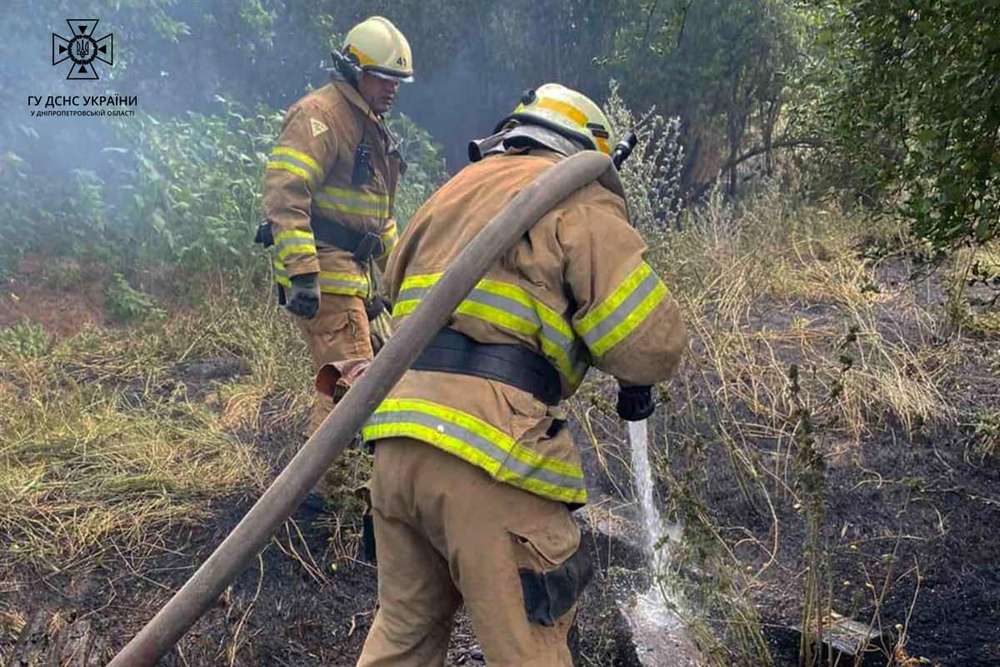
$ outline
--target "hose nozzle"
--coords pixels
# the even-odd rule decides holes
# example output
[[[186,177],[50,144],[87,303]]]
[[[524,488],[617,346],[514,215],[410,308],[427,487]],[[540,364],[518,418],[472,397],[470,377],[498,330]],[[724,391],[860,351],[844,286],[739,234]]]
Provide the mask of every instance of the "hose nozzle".
[[[628,158],[631,154],[637,143],[638,139],[635,131],[629,131],[615,147],[611,157],[614,165],[619,171],[622,165]]]

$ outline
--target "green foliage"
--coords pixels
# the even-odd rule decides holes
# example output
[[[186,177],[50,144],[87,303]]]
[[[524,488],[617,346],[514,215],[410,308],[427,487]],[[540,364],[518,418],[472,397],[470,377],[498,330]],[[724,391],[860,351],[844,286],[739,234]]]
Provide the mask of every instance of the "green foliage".
[[[120,273],[115,273],[105,291],[105,309],[109,316],[116,321],[123,324],[130,324],[139,323],[151,319],[164,319],[165,311],[157,306],[150,296],[132,287],[124,276]]]
[[[260,219],[259,208],[263,167],[280,123],[281,114],[263,109],[251,112],[228,100],[217,98],[223,109],[222,113],[211,115],[190,113],[180,118],[141,117],[136,123],[123,123],[121,130],[134,155],[136,167],[135,180],[123,188],[127,194],[124,219],[130,222],[136,243],[130,244],[128,251],[141,254],[135,259],[148,263],[153,257],[173,262],[194,273],[220,269],[239,270],[251,267],[256,256],[252,244],[253,231]]]
[[[726,171],[730,195],[737,191],[738,166],[746,153],[758,150],[767,158],[767,170],[771,168],[771,150],[779,124],[780,113],[792,93],[787,84],[789,75],[798,65],[803,18],[793,4],[783,0],[752,0],[741,2],[726,0],[669,0],[665,2],[630,2],[615,33],[614,47],[597,63],[621,82],[630,104],[636,109],[656,105],[666,113],[679,116],[684,130],[684,147],[687,155],[685,185],[700,186]]]
[[[51,347],[52,341],[42,326],[27,320],[23,320],[8,328],[0,329],[0,354],[7,353],[22,357],[33,358],[41,357],[47,353]]]
[[[835,145],[840,173],[851,172],[853,177],[845,183],[878,202],[894,192],[900,196],[892,202],[913,224],[914,231],[941,249],[966,240],[985,241],[1000,233],[1000,177],[996,168],[1000,153],[1000,92],[995,73],[1000,70],[1000,25],[997,1],[973,2],[966,0],[835,0],[818,5],[823,24],[816,37],[820,48],[812,73],[818,96],[816,126]]]
[[[29,207],[29,200],[27,194],[30,190],[29,179],[24,159],[9,151],[0,155],[0,201],[5,202],[4,221],[0,221],[0,279],[4,279],[15,273],[24,243],[24,236],[27,232],[23,227],[13,224],[12,220],[26,220]]]
[[[446,173],[440,153],[440,147],[434,143],[429,133],[418,126],[404,114],[389,118],[388,125],[398,139],[401,152],[407,166],[397,193],[394,212],[399,225],[403,228],[412,215],[445,179]]]
[[[0,196],[7,200],[11,215],[0,220],[1,259],[4,271],[14,273],[18,258],[27,253],[86,258],[127,276],[141,268],[173,266],[184,278],[176,287],[182,291],[194,286],[205,273],[226,273],[247,281],[261,280],[268,267],[251,238],[259,221],[263,169],[280,127],[282,113],[262,107],[252,110],[219,96],[220,111],[212,114],[187,113],[176,117],[143,114],[116,125],[115,145],[101,150],[108,160],[100,175],[92,170],[74,169],[67,180],[39,178],[29,162],[7,152],[0,163],[5,177],[0,182]],[[429,134],[401,114],[389,120],[408,165],[397,195],[397,217],[402,225],[445,178],[443,161]],[[126,300],[120,310],[122,320],[136,319]],[[110,303],[121,305],[119,298],[111,298]]]

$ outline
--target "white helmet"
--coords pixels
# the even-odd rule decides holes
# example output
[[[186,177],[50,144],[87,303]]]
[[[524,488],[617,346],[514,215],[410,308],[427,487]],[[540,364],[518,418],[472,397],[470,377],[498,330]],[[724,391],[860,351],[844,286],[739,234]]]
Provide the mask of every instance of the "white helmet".
[[[548,83],[535,90],[526,91],[514,111],[497,124],[494,132],[498,132],[511,121],[528,124],[536,124],[554,131],[563,136],[581,142],[586,148],[600,151],[608,155],[612,154],[608,140],[610,123],[600,107],[586,96],[576,91],[555,83]]]
[[[341,52],[360,70],[380,77],[397,79],[408,82],[413,80],[412,54],[410,46],[404,35],[386,18],[379,16],[373,16],[354,26],[347,34]]]

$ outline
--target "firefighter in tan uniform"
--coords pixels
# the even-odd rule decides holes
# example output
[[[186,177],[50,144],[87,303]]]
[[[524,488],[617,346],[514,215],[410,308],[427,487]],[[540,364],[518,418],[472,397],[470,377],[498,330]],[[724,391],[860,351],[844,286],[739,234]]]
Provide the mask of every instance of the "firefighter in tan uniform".
[[[642,258],[647,246],[629,223],[623,195],[594,182],[571,196],[548,214],[488,272],[365,425],[362,435],[375,446],[375,467],[372,484],[380,605],[358,664],[367,667],[444,665],[453,614],[464,603],[490,667],[572,665],[567,637],[575,616],[576,600],[592,574],[570,511],[587,502],[582,462],[556,404],[574,393],[591,364],[617,378],[620,385],[618,412],[624,419],[641,420],[653,412],[651,385],[671,376],[687,343],[677,306],[666,286]],[[472,163],[436,192],[412,218],[390,258],[386,278],[397,321],[412,313],[452,260],[515,195],[561,158],[586,148],[609,152],[607,119],[591,100],[558,84],[548,84],[528,93],[485,145],[469,146]]]
[[[380,302],[373,286],[372,263],[383,265],[398,236],[392,212],[394,196],[403,165],[395,140],[381,118],[392,106],[400,81],[412,80],[412,56],[407,40],[391,22],[381,17],[372,17],[355,26],[347,35],[341,53],[333,53],[336,66],[331,82],[290,106],[265,171],[263,205],[266,220],[257,240],[273,246],[275,275],[281,302],[292,315],[307,344],[315,367],[350,358],[371,358],[373,353],[368,316],[376,316]],[[317,394],[310,419],[310,432],[316,429],[332,408],[331,398]]]

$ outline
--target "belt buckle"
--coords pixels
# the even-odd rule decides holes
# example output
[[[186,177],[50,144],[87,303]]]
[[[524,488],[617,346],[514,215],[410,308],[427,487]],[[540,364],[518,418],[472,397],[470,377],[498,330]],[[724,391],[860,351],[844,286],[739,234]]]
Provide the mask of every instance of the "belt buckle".
[[[353,254],[354,259],[360,262],[365,262],[377,253],[381,253],[382,246],[380,236],[371,232],[366,232]]]

